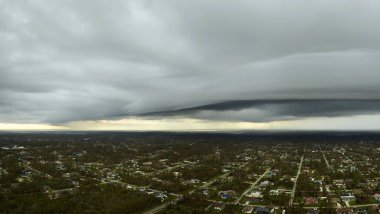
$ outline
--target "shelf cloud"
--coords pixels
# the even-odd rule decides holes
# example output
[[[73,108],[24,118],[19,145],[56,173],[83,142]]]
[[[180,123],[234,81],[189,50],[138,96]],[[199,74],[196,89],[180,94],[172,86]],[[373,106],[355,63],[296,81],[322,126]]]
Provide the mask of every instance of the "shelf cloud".
[[[330,118],[347,116],[380,114],[380,27],[380,1],[332,1],[323,0],[311,3],[299,0],[286,2],[271,0],[247,1],[185,1],[133,1],[72,0],[10,1],[5,0],[0,3],[0,123],[62,125],[78,121],[110,120],[130,117],[143,119],[190,118],[211,121],[266,122],[303,119],[313,117]]]
[[[184,116],[199,119],[230,121],[259,122],[266,122],[315,117],[336,117],[360,115],[375,115],[380,113],[380,100],[311,100],[304,99],[300,100],[244,100],[224,102],[189,108],[167,111],[145,113],[140,116],[167,117],[173,117]]]

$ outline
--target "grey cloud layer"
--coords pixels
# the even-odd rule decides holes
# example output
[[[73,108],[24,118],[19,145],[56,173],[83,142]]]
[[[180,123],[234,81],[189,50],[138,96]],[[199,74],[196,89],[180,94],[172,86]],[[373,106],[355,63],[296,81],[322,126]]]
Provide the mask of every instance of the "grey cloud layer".
[[[328,99],[324,100],[318,99],[311,100],[303,99],[301,100],[242,100],[225,102],[170,111],[152,112],[143,114],[140,116],[166,117],[170,116],[171,117],[183,116],[201,119],[228,121],[264,122],[284,120],[288,120],[307,117],[330,117],[349,116],[367,114],[376,114],[380,113],[380,100],[354,100],[350,99],[344,100],[334,100]]]
[[[118,116],[139,115],[149,112],[169,111],[237,100],[330,99],[338,100],[351,99],[367,99],[353,103],[338,102],[322,111],[307,101],[288,104],[272,104],[264,110],[252,109],[252,105],[244,109],[223,111],[207,110],[194,111],[190,116],[199,118],[212,119],[263,121],[313,116],[336,116],[373,113],[379,109],[379,105],[368,100],[380,99],[380,25],[380,1],[319,1],[312,3],[299,0],[286,2],[270,0],[246,1],[134,1],[71,0],[66,1],[50,0],[43,1],[0,0],[0,122],[38,122],[61,123],[78,120],[102,119]],[[311,113],[304,113],[305,109],[311,109]]]

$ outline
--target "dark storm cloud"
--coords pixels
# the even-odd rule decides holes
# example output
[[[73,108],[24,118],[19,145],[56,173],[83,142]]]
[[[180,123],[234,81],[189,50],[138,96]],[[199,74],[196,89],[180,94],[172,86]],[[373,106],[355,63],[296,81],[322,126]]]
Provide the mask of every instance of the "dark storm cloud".
[[[207,119],[227,121],[267,122],[281,120],[294,119],[308,117],[330,117],[349,116],[365,114],[373,114],[380,113],[380,100],[310,100],[304,99],[302,100],[245,100],[231,101],[200,106],[170,111],[154,112],[147,113],[140,115],[148,117],[151,116],[155,117],[180,116],[184,116],[202,119]]]
[[[208,119],[263,121],[314,116],[340,116],[358,114],[371,114],[377,110],[380,96],[380,30],[379,26],[380,14],[380,1],[319,1],[311,3],[299,0],[285,2],[272,0],[240,1],[137,1],[69,0],[65,1],[0,0],[0,122],[35,122],[62,123],[70,121],[100,119],[164,111],[182,115],[185,111],[172,111],[217,103],[234,103],[238,100],[266,100],[265,104],[253,104],[242,103],[240,108],[217,109],[218,104],[211,109],[194,109],[186,112],[186,116]],[[309,102],[314,99],[330,100],[322,110]],[[269,100],[295,100],[294,104]],[[365,101],[331,101],[335,100],[366,99]]]

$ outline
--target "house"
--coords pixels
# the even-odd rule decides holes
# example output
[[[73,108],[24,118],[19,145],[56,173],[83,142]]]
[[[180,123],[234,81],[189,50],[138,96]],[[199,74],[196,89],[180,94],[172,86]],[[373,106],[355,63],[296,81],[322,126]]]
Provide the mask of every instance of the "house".
[[[380,213],[380,209],[379,205],[375,205],[371,206],[369,210],[373,212],[371,213]]]
[[[224,168],[222,170],[223,173],[229,172],[231,170]]]
[[[376,201],[380,202],[380,194],[374,194],[373,197]]]
[[[156,198],[159,198],[161,201],[162,202],[167,198],[169,197],[165,194],[161,192],[159,192],[156,194]]]
[[[367,185],[372,188],[377,187],[379,185],[379,181],[375,180],[367,180]]]
[[[280,194],[280,193],[279,189],[275,189],[277,190],[270,190],[269,195],[275,195],[276,196]]]
[[[264,181],[260,183],[260,187],[264,187],[264,188],[272,184],[271,183],[271,182],[267,180],[265,181]]]
[[[330,198],[330,202],[338,208],[339,208],[342,206],[339,204],[340,200],[339,198],[334,196],[335,197],[332,197]]]
[[[310,167],[304,167],[303,172],[308,173],[310,173]]]
[[[258,207],[256,210],[256,214],[269,214],[270,210],[268,208],[264,207]]]
[[[247,195],[247,197],[260,198],[260,199],[263,198],[263,194],[261,192],[257,191],[254,191],[250,193]]]
[[[367,214],[368,213],[366,209],[362,208],[357,208],[354,210],[355,214]]]
[[[253,212],[254,208],[253,206],[245,206],[242,211],[244,213],[248,213],[248,214]]]
[[[153,194],[155,192],[153,190],[149,189],[148,188],[145,192],[149,195]]]
[[[261,198],[251,197],[247,197],[246,200],[247,203],[258,203],[262,201],[262,199]]]
[[[213,202],[211,205],[212,209],[220,211],[224,209],[225,208],[225,204],[222,202]]]
[[[307,214],[318,214],[321,212],[317,209],[307,209]]]
[[[146,166],[152,165],[152,161],[146,161],[148,162],[144,162],[143,165]]]
[[[200,180],[198,179],[191,179],[189,182],[192,184],[196,184],[200,183]]]
[[[338,180],[334,180],[333,183],[337,188],[341,189],[345,189],[346,188],[346,184],[345,184],[344,180],[340,179],[336,179]]]
[[[355,214],[352,208],[339,208],[336,210],[337,214]]]
[[[19,146],[15,145],[11,148],[14,150],[21,150],[26,148],[23,146]]]
[[[348,203],[356,200],[355,196],[351,193],[347,192],[343,192],[340,197],[342,201]]]
[[[317,180],[314,180],[314,183],[319,185],[320,186],[324,185],[323,184],[323,180],[319,179],[315,179]]]
[[[314,197],[305,197],[304,200],[304,202],[306,206],[313,205],[318,205],[318,199]]]
[[[56,199],[60,197],[61,195],[61,193],[59,192],[49,192],[48,194],[48,198],[52,200],[52,199]]]
[[[73,190],[71,189],[65,189],[67,190],[55,191],[48,191],[46,192],[49,198],[52,199],[56,199],[62,196],[63,195],[67,194],[71,194]]]
[[[228,199],[234,197],[236,194],[237,193],[233,190],[226,190],[228,191],[223,191],[219,192],[219,196],[223,199]]]
[[[269,171],[267,175],[268,177],[272,177],[277,175],[278,170],[271,170],[273,171]]]

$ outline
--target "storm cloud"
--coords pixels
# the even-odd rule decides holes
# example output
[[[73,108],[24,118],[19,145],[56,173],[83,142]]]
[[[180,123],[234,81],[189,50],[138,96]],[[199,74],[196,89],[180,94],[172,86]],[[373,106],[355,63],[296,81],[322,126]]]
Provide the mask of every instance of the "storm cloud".
[[[47,0],[0,0],[0,123],[44,123],[61,124],[74,121],[105,119],[125,117],[186,117],[211,120],[244,121],[262,122],[312,117],[331,117],[374,114],[380,113],[380,9],[380,1],[330,1],[324,0],[313,2],[298,0],[285,2],[276,0],[206,1],[157,1]]]
[[[208,119],[226,121],[264,122],[287,120],[308,117],[336,117],[360,115],[368,115],[380,113],[380,100],[310,100],[304,99],[302,100],[243,100],[218,103],[190,108],[181,109],[169,111],[153,112],[142,114],[142,116],[170,117],[183,116],[200,119]]]

